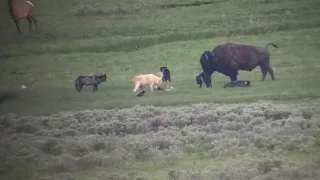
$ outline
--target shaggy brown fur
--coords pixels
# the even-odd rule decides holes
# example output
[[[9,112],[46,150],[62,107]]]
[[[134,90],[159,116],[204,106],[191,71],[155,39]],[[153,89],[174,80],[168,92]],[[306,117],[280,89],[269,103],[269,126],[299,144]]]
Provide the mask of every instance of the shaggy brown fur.
[[[222,44],[215,47],[212,52],[206,51],[202,54],[200,59],[200,63],[204,72],[211,76],[214,71],[219,72],[229,77],[231,81],[237,81],[238,70],[251,71],[258,66],[260,66],[262,74],[262,78],[261,81],[264,81],[267,73],[271,74],[271,79],[274,80],[274,74],[273,70],[270,66],[270,54],[267,50],[267,46],[271,45],[276,48],[278,48],[278,46],[272,43],[268,43],[265,47],[266,48],[254,46],[234,43],[225,43],[227,44]]]

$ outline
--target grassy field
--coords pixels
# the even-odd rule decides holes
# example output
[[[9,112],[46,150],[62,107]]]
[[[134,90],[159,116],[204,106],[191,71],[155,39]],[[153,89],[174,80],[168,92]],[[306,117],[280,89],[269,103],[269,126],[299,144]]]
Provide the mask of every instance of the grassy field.
[[[9,16],[6,2],[0,2],[0,109],[1,147],[0,168],[4,178],[13,179],[32,177],[48,179],[51,172],[56,179],[110,179],[123,180],[135,178],[160,180],[167,179],[228,179],[296,178],[292,174],[314,169],[320,165],[308,161],[319,158],[319,112],[318,105],[320,85],[319,71],[320,43],[320,2],[316,0],[299,1],[295,0],[153,0],[90,0],[48,1],[32,0],[35,6],[39,32],[32,35],[27,32],[28,28],[26,20],[21,22],[23,34],[19,34]],[[261,82],[261,73],[259,67],[251,72],[239,71],[239,79],[251,81],[252,87],[223,89],[223,85],[230,79],[218,72],[213,75],[213,88],[198,88],[194,79],[201,71],[199,59],[203,51],[213,49],[216,45],[228,42],[236,42],[264,47],[269,41],[277,44],[279,49],[268,47],[271,54],[271,64],[275,72],[275,81],[271,81],[269,74],[265,82]],[[170,68],[175,92],[150,92],[139,98],[132,91],[132,77],[141,73],[156,73],[162,65]],[[74,81],[79,74],[93,74],[107,73],[107,83],[100,84],[98,93],[92,93],[92,87],[85,87],[82,93],[75,92]],[[35,88],[27,92],[21,92],[20,86],[36,78]],[[267,166],[280,161],[283,165],[275,165],[275,170],[261,171],[252,167]],[[27,162],[36,162],[34,166],[24,168]],[[237,120],[233,121],[223,116],[235,116]],[[273,144],[274,148],[264,147],[264,143]],[[280,124],[289,121],[288,127]],[[296,108],[290,106],[300,103]],[[297,123],[302,130],[296,129]],[[303,172],[301,176],[307,177]]]

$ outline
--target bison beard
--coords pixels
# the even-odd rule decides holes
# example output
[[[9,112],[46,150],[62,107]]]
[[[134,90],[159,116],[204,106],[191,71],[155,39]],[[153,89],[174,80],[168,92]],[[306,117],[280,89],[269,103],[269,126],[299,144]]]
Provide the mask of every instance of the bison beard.
[[[222,44],[215,47],[212,52],[206,51],[201,55],[200,59],[200,63],[204,73],[206,73],[210,77],[203,80],[207,81],[211,80],[212,73],[216,71],[221,73],[230,78],[231,82],[237,81],[238,72],[239,70],[250,71],[254,69],[258,66],[260,66],[262,74],[262,78],[261,81],[264,81],[268,71],[271,76],[271,79],[274,80],[274,74],[273,70],[270,66],[270,54],[267,50],[268,45],[272,45],[273,47],[278,48],[278,46],[272,43],[268,43],[265,48],[254,46],[232,43],[225,43],[227,44]],[[207,88],[209,87],[207,84]]]

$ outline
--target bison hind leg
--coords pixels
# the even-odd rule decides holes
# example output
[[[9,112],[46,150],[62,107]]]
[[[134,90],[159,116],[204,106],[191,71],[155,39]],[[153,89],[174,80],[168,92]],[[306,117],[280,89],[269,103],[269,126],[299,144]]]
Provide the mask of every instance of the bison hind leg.
[[[269,66],[268,69],[268,71],[270,75],[272,80],[275,80],[274,76],[274,72],[272,68]]]
[[[261,81],[265,81],[266,76],[268,71],[268,66],[262,65],[260,65],[260,68],[262,73],[262,77]]]

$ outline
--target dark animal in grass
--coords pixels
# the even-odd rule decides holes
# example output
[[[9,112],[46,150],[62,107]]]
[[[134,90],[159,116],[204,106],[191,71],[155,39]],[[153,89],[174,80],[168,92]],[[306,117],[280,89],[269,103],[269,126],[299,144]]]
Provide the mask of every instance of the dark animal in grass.
[[[137,96],[139,97],[144,95],[146,91],[144,90],[142,90]]]
[[[32,22],[35,24],[35,32],[37,32],[37,21],[34,16],[34,6],[30,1],[18,0],[8,0],[9,12],[10,16],[13,20],[19,33],[21,33],[21,31],[19,25],[19,20],[23,19],[27,19],[27,20],[29,23],[29,32],[31,32]]]
[[[196,81],[198,85],[199,83],[199,88],[201,88],[204,81],[205,85],[206,83],[207,88],[212,87],[211,81],[211,77],[207,75],[207,73],[202,72],[197,76],[196,77]]]
[[[171,82],[171,78],[170,71],[167,67],[160,67],[160,70],[163,74],[162,80],[164,81],[168,81]]]
[[[146,92],[147,91],[143,90],[136,96],[141,97],[139,96],[144,96]],[[163,88],[159,87],[158,86],[157,90],[165,90]],[[143,84],[142,86],[141,84],[139,88],[141,89],[144,88]]]
[[[102,83],[102,82],[106,82],[107,78],[107,76],[106,74],[102,74],[100,75],[88,76],[84,76],[82,75],[77,77],[77,79],[75,81],[75,88],[76,88],[78,92],[82,92],[81,91],[83,87],[84,86],[93,86],[93,92],[97,92],[98,90],[98,85]]]
[[[200,59],[200,63],[204,73],[211,77],[212,73],[216,71],[221,73],[230,78],[231,82],[237,81],[238,72],[239,70],[250,71],[254,69],[258,66],[260,66],[262,74],[262,78],[261,81],[264,81],[268,71],[271,76],[271,79],[274,80],[274,74],[273,70],[270,66],[270,54],[267,50],[267,46],[271,45],[276,48],[280,48],[278,46],[272,43],[268,43],[265,47],[266,48],[254,46],[234,43],[225,43],[227,44],[222,44],[215,47],[212,52],[206,51],[201,55]],[[210,80],[207,77],[206,81]]]
[[[230,82],[225,84],[224,87],[225,88],[232,87],[230,88],[237,87],[250,87],[251,85],[250,81],[249,81],[237,80],[239,81]]]
[[[169,82],[167,84],[167,90],[170,86],[171,80],[171,75],[170,70],[166,67],[160,67],[160,70],[163,74],[162,80],[165,82]]]

